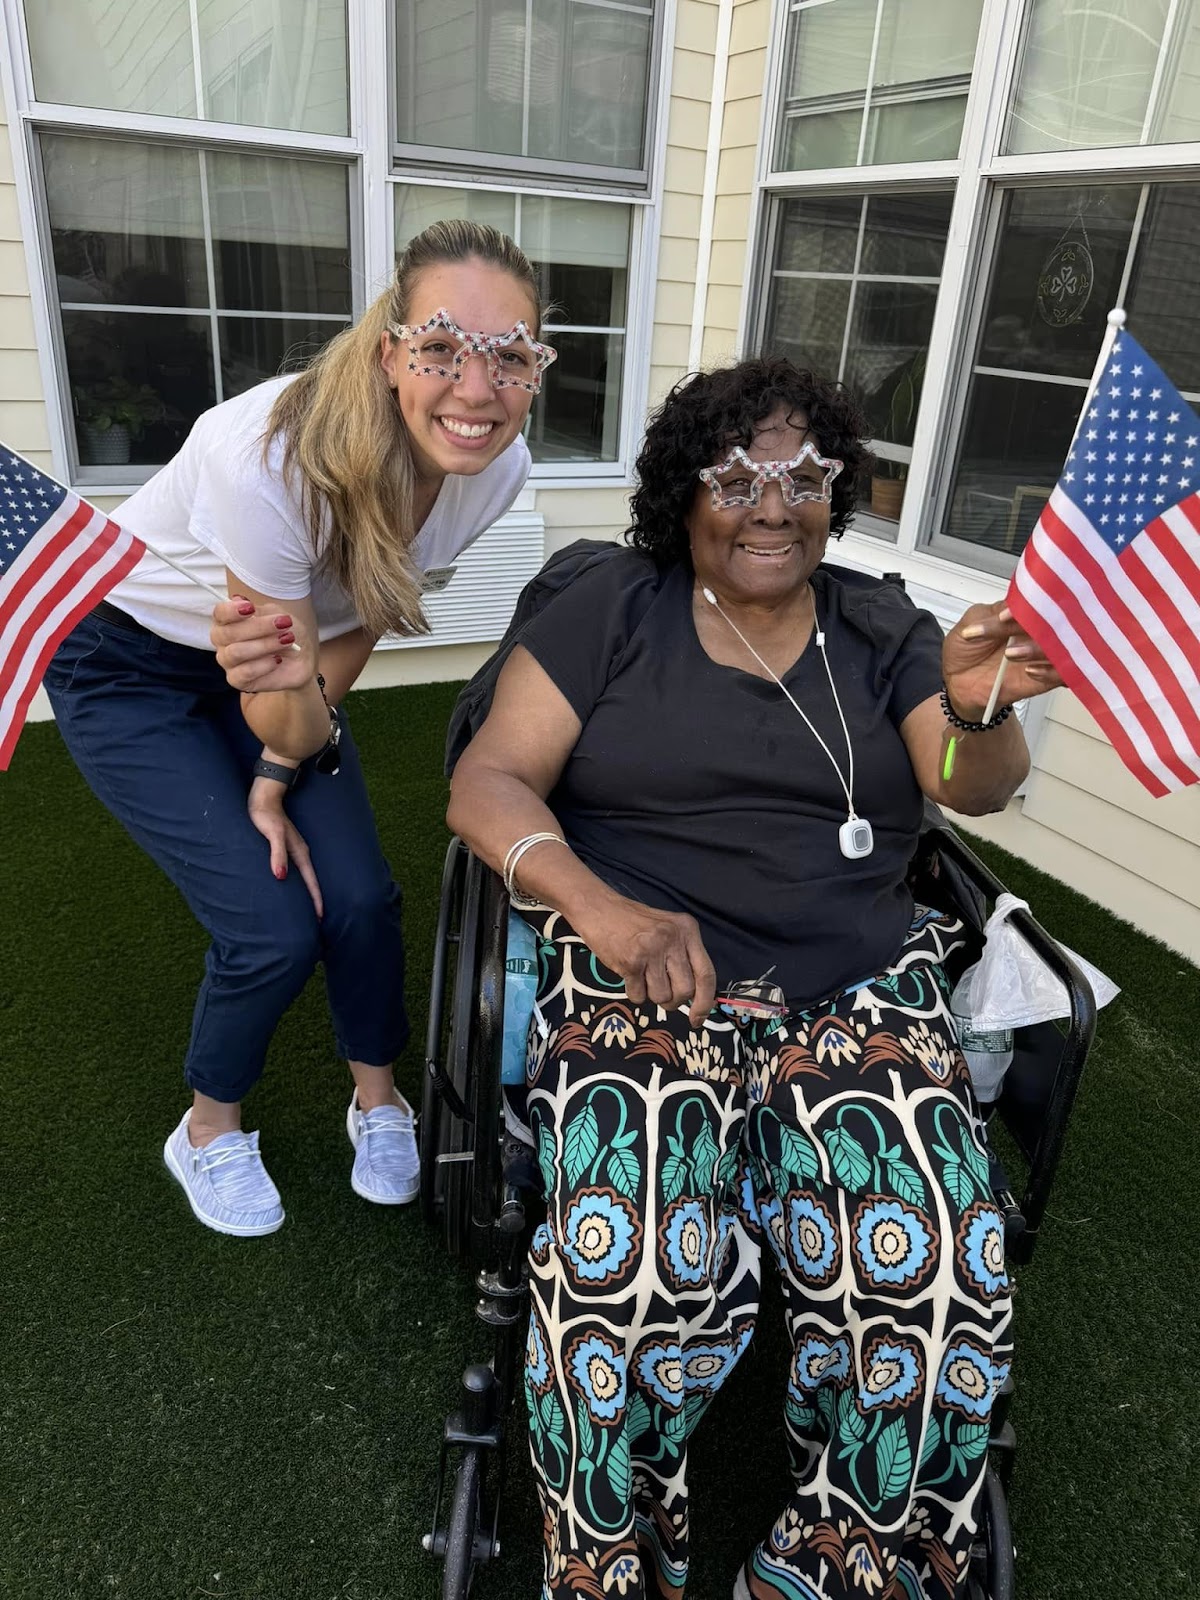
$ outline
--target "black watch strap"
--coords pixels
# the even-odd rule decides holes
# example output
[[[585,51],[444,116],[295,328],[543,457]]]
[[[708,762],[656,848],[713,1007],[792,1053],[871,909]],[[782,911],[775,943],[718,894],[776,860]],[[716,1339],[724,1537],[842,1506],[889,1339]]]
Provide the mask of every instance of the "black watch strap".
[[[301,771],[300,767],[292,767],[279,763],[260,758],[255,760],[252,771],[255,777],[264,777],[281,783],[288,790],[294,787],[300,776]]]

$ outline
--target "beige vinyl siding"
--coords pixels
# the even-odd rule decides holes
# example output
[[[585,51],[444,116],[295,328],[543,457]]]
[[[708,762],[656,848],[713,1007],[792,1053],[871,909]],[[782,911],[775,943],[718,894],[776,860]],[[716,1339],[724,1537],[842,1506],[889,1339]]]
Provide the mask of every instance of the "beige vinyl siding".
[[[1012,851],[1120,915],[1195,962],[1200,962],[1200,785],[1155,800],[1127,770],[1095,722],[1073,696],[1061,690],[1055,694],[1035,752],[1034,764],[1024,796],[995,817],[962,819],[964,826]],[[1070,930],[1055,930],[1070,944]]]
[[[17,200],[6,112],[0,97],[0,440],[48,472],[52,470],[50,443]]]

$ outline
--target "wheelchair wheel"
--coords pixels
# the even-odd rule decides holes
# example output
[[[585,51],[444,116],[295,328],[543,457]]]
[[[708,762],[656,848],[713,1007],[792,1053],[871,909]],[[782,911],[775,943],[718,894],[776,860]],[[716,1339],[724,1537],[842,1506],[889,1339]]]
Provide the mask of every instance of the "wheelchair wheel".
[[[981,1512],[967,1576],[966,1600],[1015,1600],[1015,1553],[1006,1495],[997,1475],[989,1464],[981,1490]]]
[[[480,1523],[482,1461],[479,1449],[469,1449],[464,1452],[457,1471],[447,1530],[442,1593],[443,1600],[467,1600],[481,1553],[490,1542]]]

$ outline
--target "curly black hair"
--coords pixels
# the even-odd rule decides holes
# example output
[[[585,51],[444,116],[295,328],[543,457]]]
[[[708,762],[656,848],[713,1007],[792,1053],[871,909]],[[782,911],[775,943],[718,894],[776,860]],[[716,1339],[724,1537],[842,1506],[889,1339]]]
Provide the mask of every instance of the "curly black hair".
[[[699,469],[715,464],[734,445],[750,446],[757,428],[781,405],[806,416],[822,453],[842,460],[844,469],[833,481],[830,532],[836,538],[844,532],[856,505],[861,474],[870,455],[862,439],[867,430],[866,417],[855,397],[839,383],[821,378],[780,356],[763,356],[711,371],[692,374],[680,381],[652,415],[636,465],[638,484],[631,498],[632,521],[625,533],[626,541],[664,567],[688,558],[689,542],[685,521],[697,490]]]

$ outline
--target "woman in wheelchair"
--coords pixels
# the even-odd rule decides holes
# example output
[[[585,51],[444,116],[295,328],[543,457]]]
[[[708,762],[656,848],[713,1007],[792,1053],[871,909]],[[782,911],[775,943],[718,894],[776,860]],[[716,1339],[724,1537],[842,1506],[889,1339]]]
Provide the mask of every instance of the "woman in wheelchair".
[[[539,1015],[528,1066],[530,1119],[548,1199],[548,1222],[534,1235],[526,1386],[545,1533],[545,1598],[683,1595],[688,1567],[687,1438],[752,1338],[764,1249],[782,1272],[793,1355],[784,1401],[795,1488],[738,1575],[736,1596],[839,1600],[851,1593],[953,1600],[968,1560],[993,1398],[1008,1369],[1009,1294],[1002,1235],[941,969],[960,925],[914,905],[905,881],[926,797],[966,814],[1001,808],[1028,768],[1014,701],[1057,685],[1054,671],[1001,605],[973,606],[947,636],[894,585],[820,563],[854,510],[866,421],[846,392],[782,360],[755,360],[685,380],[653,417],[639,460],[628,545],[590,566],[530,621],[501,671],[489,716],[456,766],[448,823],[498,872],[540,937]],[[1000,659],[1009,660],[997,716],[981,720]]]

